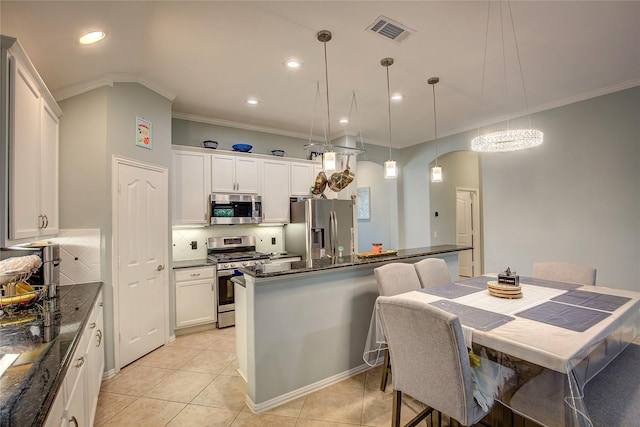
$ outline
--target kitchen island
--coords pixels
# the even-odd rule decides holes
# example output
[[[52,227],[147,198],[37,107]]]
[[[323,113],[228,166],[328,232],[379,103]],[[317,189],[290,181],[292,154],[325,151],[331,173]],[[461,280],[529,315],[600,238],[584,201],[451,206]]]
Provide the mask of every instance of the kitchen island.
[[[373,270],[382,265],[393,262],[414,263],[428,257],[444,258],[453,277],[458,277],[458,252],[472,248],[455,244],[402,250],[395,255],[367,258],[352,256],[314,259],[278,264],[266,264],[240,269],[244,274],[243,280],[236,281],[235,290],[236,328],[236,342],[240,373],[248,383],[246,404],[255,412],[262,412],[369,369],[362,357],[375,301],[378,292]]]

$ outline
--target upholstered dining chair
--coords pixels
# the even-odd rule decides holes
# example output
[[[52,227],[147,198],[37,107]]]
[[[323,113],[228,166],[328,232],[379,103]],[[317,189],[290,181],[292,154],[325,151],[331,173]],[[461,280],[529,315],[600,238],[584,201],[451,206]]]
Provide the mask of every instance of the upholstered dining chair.
[[[532,277],[541,279],[572,283],[584,285],[596,285],[596,269],[590,267],[564,262],[538,262],[533,264]]]
[[[390,263],[374,269],[374,274],[376,279],[379,295],[384,296],[391,296],[407,292],[421,289],[421,284],[413,264],[397,263]],[[381,391],[385,391],[391,369],[390,359],[388,349],[384,350],[384,364],[380,387]]]
[[[426,258],[414,264],[415,269],[418,275],[422,288],[427,288],[451,283],[452,281],[450,273],[445,261],[440,258]]]
[[[378,297],[378,303],[393,363],[393,375],[392,382],[394,389],[392,416],[392,427],[400,426],[402,397],[405,393],[428,406],[406,425],[415,425],[432,412],[438,411],[449,416],[452,422],[456,421],[466,426],[475,424],[487,415],[492,406],[484,410],[473,398],[473,382],[469,358],[460,321],[458,317],[425,302],[409,298],[403,294],[390,297]]]
[[[640,426],[640,344],[630,343],[625,350],[614,359],[600,372],[584,386],[584,403],[594,427],[623,426]],[[536,419],[549,427],[561,427],[565,425],[565,408],[563,402],[563,398],[565,390],[565,375],[552,371],[546,370],[525,384],[514,394],[509,405],[515,412],[523,414],[535,414]]]

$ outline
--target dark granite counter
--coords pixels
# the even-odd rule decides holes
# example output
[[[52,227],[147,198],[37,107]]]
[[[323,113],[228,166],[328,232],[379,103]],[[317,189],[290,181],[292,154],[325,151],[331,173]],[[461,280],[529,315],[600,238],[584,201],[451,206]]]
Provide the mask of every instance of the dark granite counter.
[[[408,260],[412,258],[417,258],[452,253],[472,249],[472,246],[452,245],[439,245],[427,247],[399,250],[396,255],[388,255],[364,258],[361,258],[356,255],[352,256],[338,257],[329,257],[291,262],[283,262],[271,264],[263,264],[250,267],[238,268],[243,273],[256,278],[267,278],[285,275],[307,273],[316,271],[340,268],[353,267],[376,263]]]
[[[58,298],[43,302],[50,315],[21,316],[21,323],[3,324],[0,328],[0,356],[11,354],[20,355],[0,378],[0,426],[41,426],[44,422],[54,398],[64,379],[72,356],[79,342],[89,314],[102,288],[102,282],[91,283],[58,287]],[[51,320],[45,323],[45,317]]]
[[[202,259],[195,259],[191,260],[173,261],[172,264],[172,268],[175,269],[189,268],[215,265],[216,263],[206,258]]]

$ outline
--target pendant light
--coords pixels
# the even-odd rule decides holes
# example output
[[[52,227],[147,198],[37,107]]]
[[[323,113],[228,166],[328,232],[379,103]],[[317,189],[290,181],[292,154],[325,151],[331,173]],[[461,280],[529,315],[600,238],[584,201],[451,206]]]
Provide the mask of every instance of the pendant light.
[[[317,37],[318,41],[322,42],[324,47],[325,80],[326,84],[327,123],[327,132],[325,136],[325,148],[322,159],[324,173],[336,171],[336,154],[332,147],[330,140],[331,128],[329,98],[329,91],[328,68],[326,43],[332,39],[332,33],[327,30],[322,30],[317,33]]]
[[[529,123],[529,129],[510,129],[509,124],[509,120],[507,118],[507,129],[478,136],[472,139],[471,143],[473,151],[484,152],[507,152],[531,148],[542,144],[543,140],[543,132],[531,128],[531,122],[520,57],[511,8],[511,3],[507,1],[508,10],[514,39],[515,48],[524,97],[526,110]],[[500,20],[502,39],[503,66],[505,82],[505,93],[508,94],[507,87],[507,80],[506,63],[504,45],[504,35],[502,13],[502,1],[500,4]],[[489,2],[487,20],[484,59],[483,66],[482,89],[481,93],[484,93],[484,79],[486,67],[489,21],[491,6],[491,2]]]
[[[438,164],[437,131],[436,108],[436,104],[435,85],[440,81],[439,77],[433,77],[428,79],[428,84],[432,85],[433,97],[434,126],[435,142],[435,166],[431,170],[431,182],[437,183],[438,182],[442,182],[443,180],[442,168]]]
[[[384,163],[384,179],[396,179],[398,175],[397,171],[396,162],[392,159],[391,142],[391,100],[389,78],[389,68],[394,62],[393,58],[385,58],[381,60],[381,65],[386,68],[387,93],[388,107],[388,118],[389,140],[389,160]]]

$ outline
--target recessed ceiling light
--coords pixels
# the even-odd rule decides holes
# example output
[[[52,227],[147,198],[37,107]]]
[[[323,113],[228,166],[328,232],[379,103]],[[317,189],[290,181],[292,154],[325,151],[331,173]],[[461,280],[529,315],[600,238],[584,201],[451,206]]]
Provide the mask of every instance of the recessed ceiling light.
[[[345,124],[349,123],[349,119],[345,117],[339,119],[339,123]]]
[[[247,104],[253,105],[257,105],[259,103],[258,99],[254,98],[248,98],[246,101]]]
[[[401,94],[397,93],[392,95],[391,98],[394,101],[398,101],[403,99],[405,97]]]
[[[301,67],[302,63],[302,62],[296,59],[290,59],[286,61],[285,62],[285,66],[290,69],[297,69]]]
[[[95,32],[91,32],[87,33],[80,37],[79,42],[84,45],[91,44],[95,43],[103,39],[106,35],[104,32],[100,31],[93,31]]]

